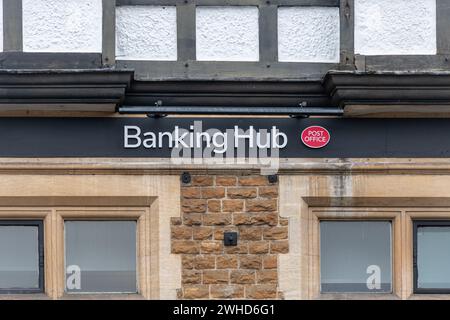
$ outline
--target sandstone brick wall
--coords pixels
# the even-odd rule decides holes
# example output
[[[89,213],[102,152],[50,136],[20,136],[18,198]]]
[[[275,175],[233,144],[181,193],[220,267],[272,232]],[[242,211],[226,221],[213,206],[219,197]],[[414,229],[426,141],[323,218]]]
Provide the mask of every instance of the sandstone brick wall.
[[[279,217],[278,208],[278,183],[270,184],[266,176],[218,176],[201,175],[193,176],[190,184],[181,184],[181,218],[172,218],[171,235],[172,254],[182,254],[182,283],[179,292],[179,299],[271,299],[282,298],[282,292],[278,292],[278,254],[288,253],[288,221]],[[238,246],[224,247],[222,234],[227,231],[238,231]]]

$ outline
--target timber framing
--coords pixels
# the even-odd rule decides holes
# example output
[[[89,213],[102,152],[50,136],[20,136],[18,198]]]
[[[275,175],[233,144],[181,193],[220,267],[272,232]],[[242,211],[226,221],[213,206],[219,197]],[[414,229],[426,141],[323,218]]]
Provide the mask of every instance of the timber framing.
[[[91,69],[112,68],[133,70],[135,81],[303,81],[320,81],[329,71],[338,70],[369,72],[402,71],[425,72],[441,72],[450,71],[450,21],[447,17],[450,11],[450,6],[447,0],[437,0],[437,20],[436,24],[437,44],[437,51],[435,55],[362,56],[354,53],[354,33],[355,7],[354,0],[172,0],[103,0],[102,53],[37,53],[23,52],[22,15],[22,0],[4,0],[4,52],[0,52],[0,69]],[[259,49],[260,60],[256,62],[196,61],[196,31],[195,14],[196,6],[225,6],[257,6],[259,10]],[[334,63],[282,62],[278,61],[278,8],[285,6],[319,6],[338,7],[340,11],[340,62]],[[178,56],[177,61],[152,61],[116,60],[116,6],[142,6],[144,5],[177,6],[177,44]]]
[[[3,3],[3,47],[5,52],[12,51],[22,51],[23,47],[22,35],[22,0],[4,0]]]
[[[437,50],[436,55],[361,56],[354,53],[354,0],[172,0],[103,0],[102,53],[37,53],[23,52],[22,7],[22,0],[4,0],[4,26],[3,30],[4,52],[0,52],[0,69],[91,69],[108,68],[129,69],[134,71],[134,79],[138,81],[294,81],[302,80],[313,81],[321,80],[330,70],[341,70],[367,72],[401,71],[430,72],[450,71],[450,22],[447,18],[450,12],[450,5],[447,0],[437,0],[437,18],[436,22]],[[260,62],[196,61],[195,6],[227,6],[257,6],[259,10],[259,26]],[[340,11],[340,63],[278,62],[278,8],[283,6],[319,6],[338,7]],[[116,60],[116,6],[142,6],[144,5],[176,6],[177,10],[178,56],[177,61],[150,61]]]
[[[2,69],[7,70],[43,70],[47,69],[51,70],[66,69],[97,69],[102,67],[102,55],[99,53],[38,53],[16,52],[5,52],[0,54],[0,72]]]
[[[341,52],[342,62],[347,63],[353,63],[352,50],[348,49],[353,46],[353,17],[348,13],[353,11],[353,0],[344,2],[337,0],[275,0],[271,1],[261,0],[116,0],[116,6],[152,5],[167,6],[176,6],[177,10],[178,52],[177,61],[143,61],[121,60],[116,61],[118,68],[132,68],[136,70],[135,75],[135,80],[213,80],[217,81],[250,80],[296,80],[300,79],[319,80],[328,70],[337,68],[339,63],[278,62],[278,7],[287,6],[319,6],[338,7],[343,3],[347,9],[351,4],[352,8],[347,10],[347,14],[342,16],[341,23],[345,22],[341,28],[341,32],[350,34],[342,38],[341,44],[343,48]],[[259,10],[259,54],[260,58],[258,62],[196,61],[196,25],[195,12],[196,6],[257,6]]]

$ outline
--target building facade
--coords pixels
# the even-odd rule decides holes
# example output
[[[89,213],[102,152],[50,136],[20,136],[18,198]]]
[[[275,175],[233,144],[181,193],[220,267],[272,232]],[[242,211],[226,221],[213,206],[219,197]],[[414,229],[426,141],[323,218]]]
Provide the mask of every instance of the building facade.
[[[19,0],[0,0],[0,259],[0,299],[429,299],[450,297],[450,255],[446,249],[450,243],[450,61],[450,2],[446,0]]]

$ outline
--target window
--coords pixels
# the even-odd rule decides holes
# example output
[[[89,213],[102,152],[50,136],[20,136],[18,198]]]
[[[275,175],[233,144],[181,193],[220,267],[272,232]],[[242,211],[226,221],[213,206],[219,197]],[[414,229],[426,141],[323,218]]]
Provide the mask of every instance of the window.
[[[31,293],[39,293],[44,291],[44,268],[43,229],[43,225],[41,221],[0,221],[0,293],[8,294]]]
[[[390,293],[392,289],[392,264],[391,249],[392,245],[391,234],[391,221],[320,221],[320,255],[321,293]]]
[[[450,293],[450,276],[449,272],[450,268],[450,221],[414,221],[414,252],[413,256],[414,276],[414,293]]]
[[[71,293],[137,293],[136,250],[137,237],[136,232],[136,221],[65,221],[66,285],[66,292]]]

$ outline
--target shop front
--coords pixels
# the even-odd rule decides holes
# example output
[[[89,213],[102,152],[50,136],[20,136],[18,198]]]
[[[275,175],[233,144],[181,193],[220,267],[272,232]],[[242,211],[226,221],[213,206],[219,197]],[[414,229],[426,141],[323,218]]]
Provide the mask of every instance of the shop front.
[[[449,242],[450,216],[448,125],[448,119],[354,119],[322,118],[171,118],[153,119],[145,117],[75,118],[4,118],[0,119],[1,182],[0,187],[1,268],[0,284],[1,298],[34,299],[317,299],[408,299],[449,298],[450,280],[445,271],[450,260],[446,251]]]
[[[365,0],[225,0],[0,0],[0,299],[407,299],[450,298],[450,255],[446,249],[450,244],[450,6],[448,0],[371,1]]]

